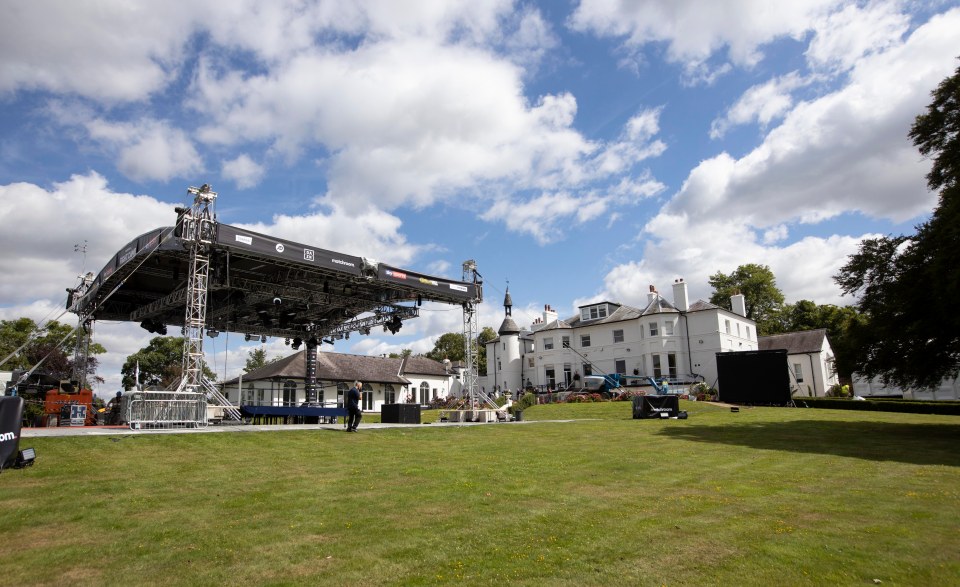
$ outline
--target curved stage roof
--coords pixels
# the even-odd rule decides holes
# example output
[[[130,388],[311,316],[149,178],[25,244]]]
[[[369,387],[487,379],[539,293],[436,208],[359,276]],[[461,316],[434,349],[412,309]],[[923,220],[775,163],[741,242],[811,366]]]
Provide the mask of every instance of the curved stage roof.
[[[208,330],[294,338],[336,336],[388,323],[395,316],[406,319],[417,315],[417,301],[426,300],[459,305],[482,301],[482,284],[457,281],[426,275],[348,255],[266,235],[225,224],[215,223],[215,235],[208,247],[210,265],[205,323]],[[67,300],[70,310],[87,319],[141,322],[147,328],[163,325],[184,326],[187,298],[187,285],[190,269],[190,243],[176,235],[172,226],[148,231],[122,248],[106,265],[85,290]]]

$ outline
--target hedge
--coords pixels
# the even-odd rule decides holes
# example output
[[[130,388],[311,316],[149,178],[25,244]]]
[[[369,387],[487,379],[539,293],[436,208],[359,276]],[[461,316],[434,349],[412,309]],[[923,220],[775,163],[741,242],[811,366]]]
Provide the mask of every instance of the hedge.
[[[842,398],[795,398],[794,402],[797,407],[803,407],[827,409],[839,409],[873,411],[949,415],[960,415],[960,402],[930,401],[893,400],[889,399],[877,400],[866,399],[862,401]]]

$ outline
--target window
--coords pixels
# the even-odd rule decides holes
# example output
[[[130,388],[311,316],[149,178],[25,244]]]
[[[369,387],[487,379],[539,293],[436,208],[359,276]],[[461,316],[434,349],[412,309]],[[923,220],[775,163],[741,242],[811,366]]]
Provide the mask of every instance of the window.
[[[613,330],[613,342],[616,343],[620,343],[624,341],[623,329]]]
[[[502,371],[501,361],[499,358],[497,361],[497,371]]]
[[[567,335],[563,336],[562,337],[562,348],[569,348],[570,346],[570,337]]]
[[[572,381],[571,364],[566,363],[563,367],[564,371],[564,381],[565,387],[569,387]]]
[[[545,337],[543,340],[544,350],[552,350],[554,347],[553,337]]]
[[[505,342],[502,342],[502,350],[505,350]]]
[[[727,334],[731,334],[731,325],[730,320],[725,320],[725,330]]]
[[[337,407],[343,408],[345,404],[344,399],[345,395],[349,388],[349,385],[345,382],[337,382]]]
[[[545,380],[547,385],[551,388],[555,387],[556,383],[555,371],[553,366],[545,367]]]
[[[430,388],[428,383],[424,381],[421,383],[419,388],[420,392],[419,397],[419,402],[421,405],[425,405],[429,404],[430,392]]]
[[[655,322],[650,322],[649,325],[649,332],[652,337],[658,336],[658,324]]]
[[[384,384],[384,402],[390,404],[396,403],[396,394],[394,388],[392,384]]]
[[[664,335],[667,336],[672,336],[674,333],[674,326],[672,321],[668,321],[664,323]]]
[[[626,363],[625,359],[615,359],[615,372],[619,374],[626,375]]]
[[[593,306],[595,307],[583,308],[581,310],[581,320],[593,320],[607,317],[607,310],[606,306]]]
[[[661,358],[659,354],[652,355],[653,365],[653,377],[658,380],[662,377]]]
[[[364,383],[362,386],[362,410],[373,410],[374,408],[373,387],[368,383]]]
[[[257,405],[265,405],[265,390],[263,389],[258,389],[257,392]]]
[[[751,336],[750,331],[750,326],[746,326],[746,337],[749,341]]]
[[[283,385],[283,406],[296,406],[296,399],[297,383],[292,380],[286,380]]]
[[[676,353],[667,353],[668,363],[668,376],[672,379],[677,379],[677,358]]]
[[[582,369],[584,376],[591,376],[592,374],[592,368],[591,364],[587,363],[583,363],[582,365]]]
[[[794,363],[794,370],[795,376],[797,383],[803,383],[803,378],[802,367],[800,363]]]
[[[737,335],[738,337],[741,336],[741,325],[738,321],[737,323],[736,326],[737,331]]]
[[[590,347],[590,335],[581,335],[580,339],[580,343],[581,347]]]
[[[533,357],[529,357],[528,360],[528,367],[532,368],[535,367],[535,361]]]

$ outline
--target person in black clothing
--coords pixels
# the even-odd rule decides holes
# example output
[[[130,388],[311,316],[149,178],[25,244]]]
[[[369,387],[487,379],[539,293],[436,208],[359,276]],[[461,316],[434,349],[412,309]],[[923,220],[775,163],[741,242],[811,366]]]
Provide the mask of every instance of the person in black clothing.
[[[362,412],[360,406],[362,390],[362,385],[360,381],[355,381],[354,386],[347,392],[347,432],[356,432],[359,424],[362,418]]]

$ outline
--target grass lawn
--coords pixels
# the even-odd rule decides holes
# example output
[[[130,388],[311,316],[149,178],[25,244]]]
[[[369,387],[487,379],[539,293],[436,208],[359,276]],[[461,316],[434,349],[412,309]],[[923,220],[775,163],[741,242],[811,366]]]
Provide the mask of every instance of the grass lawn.
[[[365,430],[353,435],[328,430],[27,439],[21,445],[38,449],[34,468],[0,474],[0,585],[67,584],[74,585],[372,584],[681,585],[854,585],[959,585],[960,579],[960,421],[957,417],[811,409],[752,408],[736,412],[703,403],[682,403],[689,420],[632,420],[629,402],[537,406],[524,411],[525,423]]]

